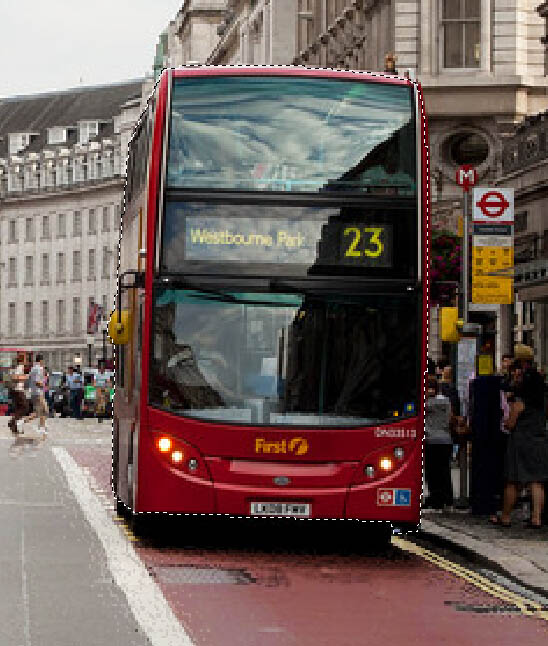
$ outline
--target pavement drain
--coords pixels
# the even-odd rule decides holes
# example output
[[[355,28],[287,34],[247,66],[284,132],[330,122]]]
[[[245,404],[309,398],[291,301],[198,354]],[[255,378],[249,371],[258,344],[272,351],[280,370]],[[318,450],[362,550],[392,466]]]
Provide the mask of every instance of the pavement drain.
[[[460,612],[469,612],[477,614],[484,614],[521,613],[521,609],[513,604],[503,605],[479,605],[465,604],[448,601],[446,601],[445,605],[454,607],[454,609]]]
[[[454,609],[460,612],[469,612],[479,614],[492,614],[511,613],[518,614],[522,612],[523,609],[513,604],[499,605],[480,605],[457,603],[459,602],[446,601],[444,605],[454,607]],[[526,605],[527,610],[534,612],[542,612],[548,609],[548,606],[541,606],[540,608],[530,605]]]
[[[255,579],[245,570],[237,569],[229,569],[210,567],[186,566],[157,566],[150,568],[150,573],[162,583],[169,584],[192,584],[197,585],[232,584],[239,585],[255,583]]]

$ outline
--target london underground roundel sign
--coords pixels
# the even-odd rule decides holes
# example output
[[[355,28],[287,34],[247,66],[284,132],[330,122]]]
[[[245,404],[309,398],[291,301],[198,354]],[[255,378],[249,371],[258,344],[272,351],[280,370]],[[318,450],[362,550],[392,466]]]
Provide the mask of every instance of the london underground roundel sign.
[[[473,218],[474,222],[494,223],[513,223],[514,219],[514,208],[513,189],[485,188],[474,188],[473,193]]]

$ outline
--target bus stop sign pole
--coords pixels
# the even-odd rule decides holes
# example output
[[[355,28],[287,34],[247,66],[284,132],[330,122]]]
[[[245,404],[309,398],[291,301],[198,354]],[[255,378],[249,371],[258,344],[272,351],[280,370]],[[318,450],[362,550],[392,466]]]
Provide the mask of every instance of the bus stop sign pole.
[[[465,331],[468,326],[469,308],[469,224],[468,199],[469,189],[475,185],[477,180],[477,172],[471,165],[463,165],[457,169],[456,176],[456,183],[463,188],[463,238],[461,246],[461,262],[462,268],[461,273],[462,287],[461,292],[462,296],[461,315]],[[468,508],[468,440],[464,437],[459,446],[458,460],[459,466],[459,498],[455,506],[461,508]]]

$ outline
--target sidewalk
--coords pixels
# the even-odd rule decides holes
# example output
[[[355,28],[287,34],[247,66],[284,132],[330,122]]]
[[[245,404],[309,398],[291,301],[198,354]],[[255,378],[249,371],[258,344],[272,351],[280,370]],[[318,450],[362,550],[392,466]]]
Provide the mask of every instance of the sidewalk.
[[[493,568],[543,595],[548,597],[548,526],[544,526],[539,530],[526,528],[522,512],[518,507],[512,515],[512,526],[508,528],[490,525],[486,516],[474,516],[467,512],[448,512],[438,513],[426,510],[421,513],[421,534],[430,540],[448,544],[454,549],[461,550],[474,557],[487,563]],[[453,469],[454,491],[458,493],[458,469]]]

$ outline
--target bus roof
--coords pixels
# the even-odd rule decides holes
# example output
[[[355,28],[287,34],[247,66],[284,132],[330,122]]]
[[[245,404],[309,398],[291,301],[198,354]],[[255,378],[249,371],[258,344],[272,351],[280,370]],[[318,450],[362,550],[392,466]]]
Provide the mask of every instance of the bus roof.
[[[311,68],[300,66],[252,66],[201,66],[172,68],[173,77],[214,76],[279,76],[328,78],[349,79],[367,82],[375,82],[402,85],[413,85],[413,80],[393,75],[379,73],[321,68]]]

